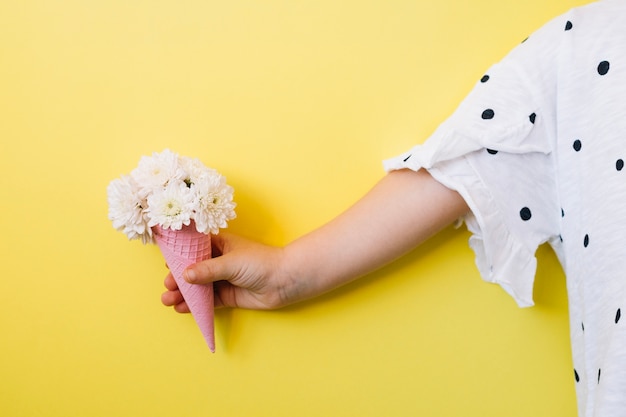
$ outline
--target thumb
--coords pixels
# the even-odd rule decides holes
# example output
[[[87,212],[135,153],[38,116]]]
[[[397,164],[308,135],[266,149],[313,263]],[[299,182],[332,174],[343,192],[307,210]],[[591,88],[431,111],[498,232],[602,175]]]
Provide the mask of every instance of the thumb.
[[[229,280],[236,276],[236,269],[234,269],[228,261],[228,255],[216,257],[189,266],[183,273],[183,278],[188,282],[194,284],[209,284],[216,281]]]

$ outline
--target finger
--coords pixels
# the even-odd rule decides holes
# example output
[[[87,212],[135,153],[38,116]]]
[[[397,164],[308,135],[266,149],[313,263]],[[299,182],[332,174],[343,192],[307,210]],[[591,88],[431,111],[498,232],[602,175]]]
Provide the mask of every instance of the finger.
[[[227,253],[230,248],[236,240],[236,236],[223,232],[219,234],[211,236],[212,252],[212,258],[199,264],[192,265],[183,272],[183,278],[191,283],[198,284],[207,284],[219,280],[228,279],[228,276],[224,276],[223,267],[219,268],[219,265],[213,265],[217,262],[215,260],[221,258],[223,254]]]
[[[190,266],[184,271],[183,275],[184,279],[193,284],[209,284],[218,281],[231,279],[235,277],[239,274],[238,263],[233,261],[227,254],[219,257],[200,262]]]
[[[170,291],[174,291],[178,290],[178,286],[172,274],[170,273],[169,272],[164,281],[164,283],[165,287]]]
[[[174,310],[179,313],[185,314],[186,313],[190,313],[190,310],[186,302],[182,302],[182,303],[177,304],[174,306]]]
[[[164,305],[169,307],[172,306],[174,307],[174,310],[180,313],[190,313],[190,310],[182,295],[179,291],[167,291],[161,295],[161,300]]]
[[[164,292],[161,296],[161,302],[166,306],[175,306],[185,301],[180,291],[166,291],[168,292]]]

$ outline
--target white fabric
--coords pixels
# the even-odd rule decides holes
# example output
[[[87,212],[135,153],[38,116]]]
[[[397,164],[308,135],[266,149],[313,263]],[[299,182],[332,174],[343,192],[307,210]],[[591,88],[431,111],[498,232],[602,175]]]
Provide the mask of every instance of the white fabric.
[[[535,252],[539,244],[550,242],[559,257],[567,277],[575,381],[580,416],[626,416],[626,317],[622,318],[622,309],[626,309],[626,128],[626,0],[604,0],[571,11],[549,22],[488,71],[451,117],[442,124],[424,144],[384,163],[386,170],[426,168],[439,181],[460,193],[471,207],[471,214],[464,219],[472,234],[470,244],[476,254],[477,265],[484,279],[501,285],[522,306],[532,306],[532,291],[536,265]]]

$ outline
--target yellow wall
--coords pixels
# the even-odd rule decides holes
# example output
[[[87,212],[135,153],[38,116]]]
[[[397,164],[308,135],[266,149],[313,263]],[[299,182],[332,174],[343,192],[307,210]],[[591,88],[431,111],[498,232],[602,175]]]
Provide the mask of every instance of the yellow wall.
[[[139,0],[0,1],[0,234],[2,277],[0,296],[0,415],[5,416],[405,416],[575,416],[575,409],[564,278],[551,252],[542,248],[535,309],[519,309],[500,288],[483,283],[475,270],[466,230],[449,230],[399,262],[348,287],[314,301],[274,312],[220,311],[217,317],[217,354],[210,354],[191,317],[178,315],[159,304],[166,269],[157,248],[127,241],[107,220],[106,187],[110,180],[133,169],[141,155],[169,147],[184,155],[196,156],[222,172],[236,189],[238,216],[229,229],[273,244],[283,244],[341,212],[383,175],[381,161],[421,141],[447,116],[487,67],[549,18],[586,0],[365,1]]]

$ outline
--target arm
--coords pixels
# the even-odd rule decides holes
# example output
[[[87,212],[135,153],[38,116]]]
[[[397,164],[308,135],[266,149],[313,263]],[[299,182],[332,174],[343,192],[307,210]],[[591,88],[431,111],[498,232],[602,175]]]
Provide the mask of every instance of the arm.
[[[467,212],[468,208],[460,195],[437,182],[425,171],[399,170],[387,175],[353,206],[325,225],[281,248],[271,247],[226,234],[215,236],[216,249],[223,255],[194,265],[186,270],[186,280],[198,284],[216,283],[216,304],[235,307],[262,309],[279,307],[319,295],[383,266],[407,252]],[[163,295],[163,304],[176,306],[178,311],[188,311],[170,276],[167,277],[166,286],[169,291]]]

